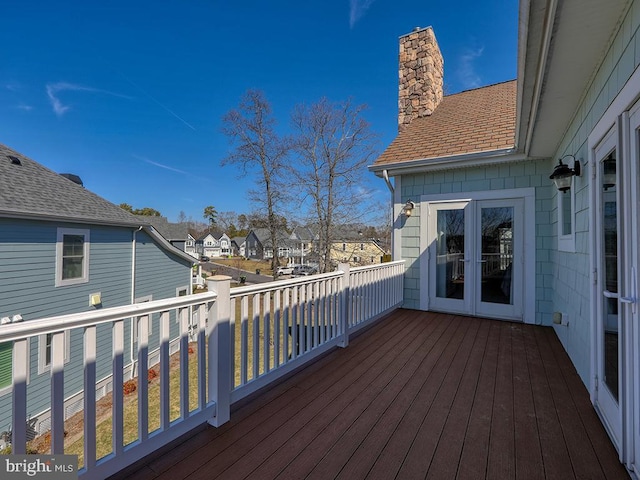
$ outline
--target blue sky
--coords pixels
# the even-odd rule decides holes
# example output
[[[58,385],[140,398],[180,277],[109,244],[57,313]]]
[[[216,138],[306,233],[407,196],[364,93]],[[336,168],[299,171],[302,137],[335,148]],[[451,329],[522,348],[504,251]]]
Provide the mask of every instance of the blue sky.
[[[220,211],[251,212],[246,193],[251,180],[240,178],[233,166],[219,166],[230,146],[220,130],[222,116],[237,105],[241,95],[249,88],[261,89],[272,104],[280,132],[287,133],[291,109],[296,103],[312,103],[324,96],[335,102],[352,98],[355,103],[369,105],[365,117],[380,136],[380,152],[397,134],[397,73],[398,37],[417,27],[433,26],[445,61],[445,92],[449,94],[516,78],[517,8],[516,0],[472,1],[359,0],[253,1],[236,2],[211,0],[165,1],[51,1],[3,0],[0,10],[3,20],[0,36],[0,141],[55,171],[79,174],[87,188],[113,202],[157,209],[174,221],[180,211],[201,221],[204,206],[213,205]],[[375,189],[375,199],[386,202],[389,194],[382,180],[363,171],[363,182]]]

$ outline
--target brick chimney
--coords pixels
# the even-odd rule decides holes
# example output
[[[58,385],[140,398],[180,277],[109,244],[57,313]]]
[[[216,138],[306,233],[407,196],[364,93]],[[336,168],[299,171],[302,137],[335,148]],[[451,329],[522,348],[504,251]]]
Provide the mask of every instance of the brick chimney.
[[[443,97],[443,58],[433,31],[431,27],[421,28],[417,27],[410,33],[399,38],[399,113],[398,118],[399,130],[402,131],[413,119],[431,115]]]

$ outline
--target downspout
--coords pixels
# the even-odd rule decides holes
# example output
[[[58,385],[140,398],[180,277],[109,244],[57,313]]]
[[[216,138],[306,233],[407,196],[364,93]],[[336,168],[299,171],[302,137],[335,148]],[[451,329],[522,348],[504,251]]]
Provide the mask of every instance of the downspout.
[[[394,248],[394,236],[393,232],[394,222],[394,195],[395,191],[393,186],[390,181],[387,169],[382,170],[382,176],[386,183],[389,190],[391,194],[391,202],[390,217],[391,233],[390,231],[391,239],[390,237],[391,256],[392,260],[396,260],[393,258]]]
[[[136,239],[137,233],[143,229],[141,225],[138,229],[133,231],[132,238],[132,259],[131,282],[131,297],[130,302],[132,305],[135,303],[136,293],[135,285],[136,281]],[[135,319],[132,316],[131,320],[130,331],[130,357],[131,361],[130,378],[132,379],[134,375],[136,363],[134,356],[134,340],[133,336]]]

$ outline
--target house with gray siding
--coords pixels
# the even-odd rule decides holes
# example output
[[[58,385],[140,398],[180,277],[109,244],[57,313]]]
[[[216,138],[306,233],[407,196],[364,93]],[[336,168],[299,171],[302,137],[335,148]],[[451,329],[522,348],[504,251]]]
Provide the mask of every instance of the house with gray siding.
[[[480,317],[544,325],[554,329],[588,391],[594,405],[624,464],[633,472],[640,470],[640,307],[639,303],[640,230],[640,2],[635,0],[566,0],[558,2],[520,0],[517,79],[449,95],[443,95],[443,59],[432,27],[417,29],[399,38],[399,134],[369,169],[386,181],[391,193],[393,213],[393,258],[406,260],[404,303],[406,308],[457,313]]]
[[[191,294],[191,269],[194,259],[165,240],[149,223],[134,216],[83,187],[77,177],[60,175],[4,145],[0,145],[0,326],[13,322],[26,322],[36,319]],[[51,335],[45,335],[31,341],[27,404],[34,434],[47,430],[51,355]],[[82,331],[67,332],[65,350],[65,405],[68,416],[82,407]],[[11,414],[12,344],[2,344],[0,348],[0,432],[8,430]],[[111,357],[97,358],[99,395],[109,391],[112,362]],[[125,336],[126,353],[125,370],[132,372],[131,360],[136,354],[136,333],[127,325]],[[111,330],[98,326],[98,344],[111,345]],[[159,333],[152,317],[150,321],[151,345],[158,345]],[[178,337],[178,325],[172,321],[172,337]],[[97,350],[111,352],[111,347]]]

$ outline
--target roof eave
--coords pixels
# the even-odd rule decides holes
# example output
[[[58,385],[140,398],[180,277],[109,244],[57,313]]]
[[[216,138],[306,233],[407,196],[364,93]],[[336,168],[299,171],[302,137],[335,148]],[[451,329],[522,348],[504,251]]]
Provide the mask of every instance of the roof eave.
[[[389,164],[368,165],[368,169],[380,177],[386,169],[389,176],[393,176],[410,173],[415,173],[436,170],[445,170],[459,168],[464,168],[522,161],[527,160],[527,156],[518,152],[513,146],[512,148],[490,151],[476,152],[465,154],[442,157],[419,159]]]
[[[129,228],[150,225],[139,222],[114,221],[101,219],[82,218],[65,216],[57,216],[49,214],[31,213],[24,212],[4,211],[0,210],[0,218],[8,218],[28,220],[32,220],[63,223],[76,223],[86,225],[93,225],[116,226]]]

